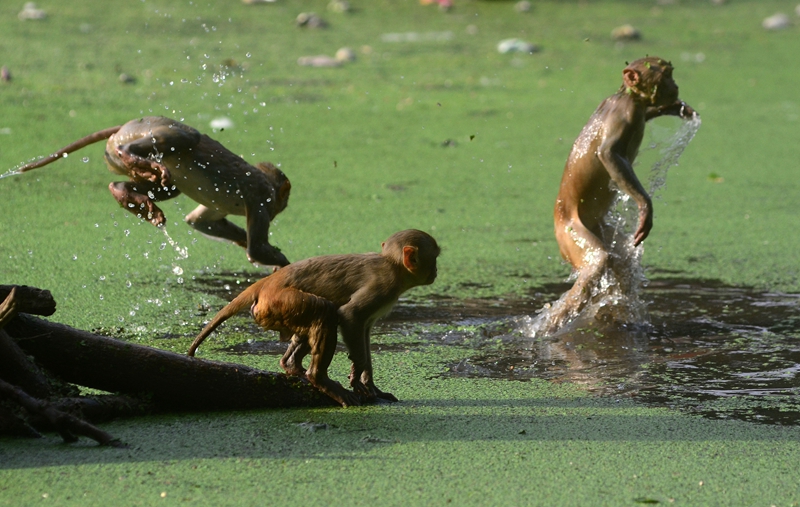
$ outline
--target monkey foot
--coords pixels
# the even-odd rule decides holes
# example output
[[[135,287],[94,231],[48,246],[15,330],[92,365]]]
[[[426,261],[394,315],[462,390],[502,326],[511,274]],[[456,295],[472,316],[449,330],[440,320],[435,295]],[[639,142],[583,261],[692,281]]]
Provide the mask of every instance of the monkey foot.
[[[170,186],[170,174],[168,168],[164,165],[157,161],[139,156],[129,152],[120,145],[117,149],[117,155],[126,167],[130,170],[132,179],[136,180],[140,179],[154,183],[159,183],[163,186]]]
[[[400,401],[392,393],[384,392],[377,388],[374,384],[368,385],[358,380],[351,380],[351,386],[356,394],[369,401],[374,401],[377,399],[381,399],[393,402]]]
[[[332,380],[328,379],[321,381],[315,381],[306,374],[306,378],[318,389],[344,407],[355,406],[359,406],[362,404],[360,396],[354,392],[346,390],[341,384]]]

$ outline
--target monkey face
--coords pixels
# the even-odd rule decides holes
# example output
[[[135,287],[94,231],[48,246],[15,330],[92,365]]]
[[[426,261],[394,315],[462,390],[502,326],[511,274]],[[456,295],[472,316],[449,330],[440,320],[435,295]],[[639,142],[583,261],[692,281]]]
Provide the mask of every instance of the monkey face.
[[[657,69],[655,65],[651,70],[655,73],[656,80],[651,99],[654,105],[660,106],[673,104],[678,101],[679,93],[679,88],[672,76],[673,67],[667,63],[662,69]]]

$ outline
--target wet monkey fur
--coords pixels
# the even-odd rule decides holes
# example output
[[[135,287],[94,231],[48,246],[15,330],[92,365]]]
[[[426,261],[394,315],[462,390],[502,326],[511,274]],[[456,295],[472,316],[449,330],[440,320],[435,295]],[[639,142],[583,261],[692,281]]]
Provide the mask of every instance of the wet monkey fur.
[[[632,165],[638,153],[647,121],[663,115],[674,115],[688,120],[697,113],[678,98],[678,87],[673,78],[673,67],[671,63],[658,57],[646,57],[627,64],[622,73],[623,83],[619,90],[600,104],[574,143],[565,166],[554,210],[555,234],[562,257],[569,262],[578,273],[578,278],[568,295],[571,304],[570,311],[578,311],[591,295],[591,289],[608,264],[610,251],[604,221],[615,201],[618,190],[630,196],[638,206],[638,223],[633,239],[635,247],[647,238],[653,224],[653,210],[652,201],[635,174]]]
[[[280,331],[282,340],[291,336],[289,347],[279,363],[287,374],[306,377],[314,386],[344,406],[360,405],[362,397],[367,400],[382,399],[398,401],[393,395],[379,390],[374,383],[370,349],[370,332],[376,320],[390,311],[402,293],[414,287],[433,283],[437,275],[437,260],[440,250],[434,238],[424,232],[412,229],[395,233],[384,242],[379,253],[320,256],[296,262],[280,269],[246,289],[216,315],[195,339],[187,354],[192,356],[203,341],[224,321],[248,307],[255,321],[264,329]],[[337,329],[340,329],[352,363],[349,379],[354,392],[349,391],[328,377],[327,371],[334,354],[337,338]],[[302,361],[307,354],[311,356],[308,370],[303,370]]]
[[[289,262],[283,254],[268,242],[270,221],[287,207],[291,185],[284,173],[268,162],[251,165],[216,141],[189,126],[168,118],[152,116],[133,120],[123,125],[102,130],[80,139],[49,156],[21,167],[18,171],[24,172],[50,164],[66,155],[94,143],[107,139],[105,157],[109,169],[114,173],[128,177],[131,181],[110,183],[109,190],[123,208],[159,227],[167,221],[156,202],[173,198],[182,193],[201,204],[184,218],[190,226],[208,236],[233,242],[246,249],[249,260],[265,265],[283,266]],[[246,231],[226,219],[227,215],[246,216]]]

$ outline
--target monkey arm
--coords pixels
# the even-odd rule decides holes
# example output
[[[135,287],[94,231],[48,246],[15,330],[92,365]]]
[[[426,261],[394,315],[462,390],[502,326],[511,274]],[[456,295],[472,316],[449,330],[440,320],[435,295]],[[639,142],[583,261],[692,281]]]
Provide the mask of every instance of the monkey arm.
[[[611,125],[598,149],[597,154],[613,181],[617,184],[618,188],[634,199],[639,209],[639,217],[638,226],[634,236],[634,246],[638,246],[648,236],[653,224],[653,212],[651,199],[636,176],[630,162],[626,157],[626,150],[631,137],[631,131],[635,126],[621,120],[619,125]]]
[[[130,176],[135,180],[140,178],[153,182],[161,182],[162,186],[170,186],[170,174],[168,168],[161,161],[163,157],[190,153],[193,148],[200,142],[201,135],[198,131],[192,128],[165,118],[155,118],[147,121],[136,127],[139,136],[127,143],[117,147],[117,155],[130,172]]]
[[[655,106],[647,108],[645,117],[647,121],[660,116],[677,116],[683,119],[690,119],[697,114],[694,109],[683,101],[676,101],[675,103],[664,106]]]
[[[246,243],[246,247],[248,258],[251,262],[257,262],[263,265],[270,266],[285,266],[289,264],[288,259],[283,255],[279,249],[269,244],[269,229],[271,217],[269,212],[264,205],[260,201],[257,205],[252,205],[248,203],[246,211],[246,225],[247,229],[246,234],[247,238]]]
[[[350,302],[339,309],[340,325],[344,342],[347,347],[351,362],[350,385],[356,393],[370,400],[379,398],[391,401],[399,401],[396,397],[390,393],[382,391],[376,387],[374,381],[370,347],[370,331],[375,320],[394,304],[396,298],[389,296],[375,298],[374,294],[380,294],[379,289],[367,286],[353,294]],[[372,301],[364,305],[364,298],[373,293]],[[390,304],[379,304],[388,300]]]

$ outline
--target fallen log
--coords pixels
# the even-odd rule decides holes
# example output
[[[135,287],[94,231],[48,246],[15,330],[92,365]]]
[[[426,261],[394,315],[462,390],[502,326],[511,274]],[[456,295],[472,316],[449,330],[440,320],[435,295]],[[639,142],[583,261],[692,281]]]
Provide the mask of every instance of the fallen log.
[[[47,426],[57,431],[65,442],[71,443],[77,441],[79,436],[86,436],[105,446],[124,447],[122,442],[79,417],[63,410],[49,402],[30,395],[20,387],[0,378],[0,400],[6,401],[4,406],[0,406],[0,433],[18,436],[37,437],[42,436],[35,427]],[[48,291],[33,289],[33,294],[25,287],[11,286],[5,294],[0,307],[0,373],[22,383],[42,397],[49,397],[55,394],[57,390],[55,385],[51,386],[44,374],[25,355],[4,330],[5,326],[15,318],[20,308],[30,308],[47,313],[50,305],[55,312],[55,303]],[[38,423],[31,421],[14,412],[13,407],[21,407],[31,420],[39,419]],[[89,401],[89,406],[97,406],[88,399],[81,399],[71,404],[72,408]],[[38,304],[29,305],[31,299],[40,302],[44,300],[44,306]]]
[[[85,436],[94,440],[101,445],[116,447],[126,447],[123,443],[110,434],[79,418],[56,408],[49,403],[30,396],[21,389],[0,379],[0,397],[14,401],[24,408],[28,412],[44,418],[55,428],[66,443],[72,443],[77,442],[79,436]]]
[[[257,370],[246,366],[187,357],[183,355],[113,339],[44,320],[29,315],[21,314],[7,323],[5,330],[25,353],[34,356],[41,367],[65,381],[110,392],[148,396],[157,411],[203,411],[320,406],[338,406],[333,400],[319,392],[304,379],[283,374]]]

